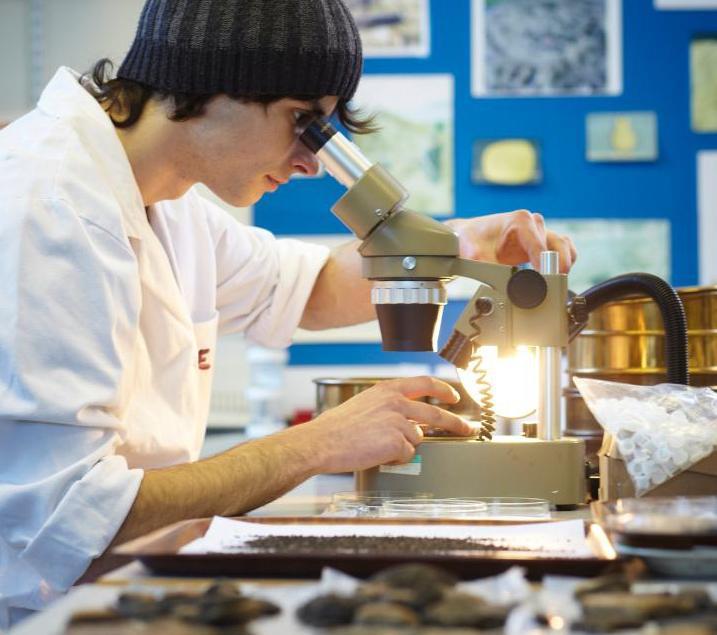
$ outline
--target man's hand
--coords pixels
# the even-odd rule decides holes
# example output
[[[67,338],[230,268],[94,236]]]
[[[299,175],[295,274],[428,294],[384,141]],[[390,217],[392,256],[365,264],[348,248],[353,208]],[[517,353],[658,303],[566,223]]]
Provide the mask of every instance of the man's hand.
[[[281,433],[300,453],[304,451],[320,461],[318,472],[342,472],[366,469],[381,464],[410,461],[415,452],[415,448],[424,438],[419,424],[441,428],[458,436],[469,436],[475,433],[474,427],[458,416],[435,406],[414,400],[420,397],[431,396],[445,403],[456,403],[460,397],[450,385],[431,377],[424,376],[398,379],[381,382],[340,405],[325,412],[314,420]]]
[[[452,219],[444,223],[458,234],[461,258],[513,265],[529,262],[537,269],[539,269],[541,251],[550,250],[557,251],[560,256],[560,271],[567,274],[577,258],[577,252],[572,241],[568,236],[560,235],[546,229],[543,215],[525,210],[494,214],[468,219]]]

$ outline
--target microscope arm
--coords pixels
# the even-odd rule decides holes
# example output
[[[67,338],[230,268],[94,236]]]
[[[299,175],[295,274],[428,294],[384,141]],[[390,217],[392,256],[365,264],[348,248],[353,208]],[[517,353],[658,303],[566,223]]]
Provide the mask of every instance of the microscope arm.
[[[518,270],[506,265],[469,260],[458,257],[458,237],[446,226],[430,218],[405,209],[393,211],[389,218],[377,226],[358,248],[363,258],[363,277],[374,280],[439,280],[445,282],[454,277],[462,277],[479,281],[481,285],[456,324],[455,329],[469,339],[475,329],[471,324],[476,312],[475,303],[480,300],[484,305],[491,304],[491,310],[485,310],[481,318],[481,343],[507,349],[520,345],[545,346],[566,346],[568,334],[567,297],[567,277],[559,274],[541,274],[532,270]]]
[[[567,276],[555,273],[541,273],[531,270],[519,270],[506,266],[460,259],[456,259],[453,269],[454,275],[478,280],[481,284],[457,321],[454,330],[469,336],[475,330],[470,323],[479,302],[482,306],[481,327],[481,343],[508,349],[521,345],[543,347],[565,347],[568,342]]]

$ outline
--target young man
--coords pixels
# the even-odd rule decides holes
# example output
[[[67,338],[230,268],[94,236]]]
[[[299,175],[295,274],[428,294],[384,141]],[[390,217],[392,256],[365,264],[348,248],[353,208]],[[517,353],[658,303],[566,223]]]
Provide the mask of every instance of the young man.
[[[428,395],[450,403],[457,397],[447,384],[425,377],[386,382],[297,428],[239,446],[213,458],[196,462],[204,435],[217,333],[244,331],[250,339],[269,346],[287,346],[297,325],[314,330],[353,323],[374,317],[353,243],[332,253],[316,246],[275,238],[264,230],[241,226],[191,189],[201,181],[231,205],[250,205],[298,172],[312,174],[318,169],[315,157],[297,139],[311,117],[334,114],[356,132],[366,125],[347,108],[362,71],[360,40],[351,16],[340,0],[147,0],[133,44],[115,80],[108,80],[100,63],[92,81],[62,67],[44,91],[36,109],[0,133],[0,285],[0,624],[15,620],[68,589],[108,547],[180,519],[218,514],[236,515],[266,503],[314,474],[362,469],[385,462],[409,460],[422,437],[417,421],[465,435],[472,431],[460,417],[413,399]],[[570,240],[545,231],[541,216],[522,211],[454,222],[464,256],[513,263],[536,259],[543,248],[559,249],[567,269],[575,256]]]

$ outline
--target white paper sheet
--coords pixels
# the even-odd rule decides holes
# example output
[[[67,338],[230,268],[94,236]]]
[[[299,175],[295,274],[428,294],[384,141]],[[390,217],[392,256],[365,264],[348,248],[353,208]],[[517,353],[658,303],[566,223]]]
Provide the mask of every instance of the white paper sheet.
[[[487,540],[499,541],[506,549],[535,551],[538,557],[568,557],[573,558],[592,557],[593,553],[585,541],[583,520],[574,520],[546,523],[536,523],[517,525],[443,525],[323,524],[265,524],[234,520],[215,516],[204,537],[187,544],[179,552],[183,554],[228,553],[246,550],[248,541],[258,537],[276,536],[331,537],[359,536],[364,537],[424,537]]]

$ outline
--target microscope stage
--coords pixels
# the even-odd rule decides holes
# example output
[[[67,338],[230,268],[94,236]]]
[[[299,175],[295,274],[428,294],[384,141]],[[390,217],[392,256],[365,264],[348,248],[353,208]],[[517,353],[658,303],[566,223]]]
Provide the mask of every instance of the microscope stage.
[[[462,497],[524,497],[544,499],[557,506],[570,506],[585,503],[585,445],[582,439],[566,438],[551,441],[513,436],[497,436],[491,441],[479,441],[475,439],[429,438],[418,446],[413,462],[402,465],[386,465],[356,473],[356,488],[357,492],[380,491],[415,493],[429,493],[439,498]]]

